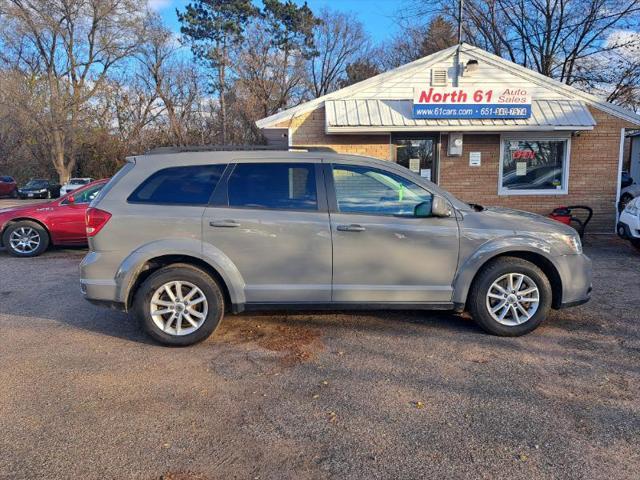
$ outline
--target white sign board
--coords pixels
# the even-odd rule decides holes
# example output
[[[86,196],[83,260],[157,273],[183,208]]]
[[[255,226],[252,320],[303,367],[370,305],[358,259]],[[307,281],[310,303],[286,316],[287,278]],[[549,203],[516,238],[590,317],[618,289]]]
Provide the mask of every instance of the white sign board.
[[[421,169],[420,172],[421,177],[425,178],[430,181],[431,181],[431,169]]]
[[[527,163],[525,162],[516,162],[516,176],[526,176],[527,172]]]
[[[414,87],[413,118],[430,119],[489,119],[512,118],[529,118],[531,114],[531,92],[526,88],[519,86],[496,86],[486,85],[481,88],[468,86],[464,87]]]
[[[469,166],[476,167],[481,166],[481,152],[470,152],[469,155]]]
[[[410,158],[409,161],[409,169],[412,171],[417,173],[420,172],[420,159],[418,158]]]

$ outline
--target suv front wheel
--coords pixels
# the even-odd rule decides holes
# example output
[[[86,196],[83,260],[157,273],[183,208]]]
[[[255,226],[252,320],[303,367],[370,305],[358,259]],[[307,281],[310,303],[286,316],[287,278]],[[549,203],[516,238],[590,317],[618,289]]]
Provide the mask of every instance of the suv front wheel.
[[[135,295],[134,309],[146,332],[156,341],[170,346],[185,346],[194,344],[207,338],[215,331],[224,314],[224,298],[220,288],[215,280],[203,270],[187,264],[174,264],[157,270],[146,279]]]
[[[543,271],[531,262],[515,257],[500,257],[484,267],[475,280],[471,289],[468,303],[470,312],[475,320],[486,332],[501,336],[519,336],[533,331],[548,315],[552,301],[552,291],[550,283]]]

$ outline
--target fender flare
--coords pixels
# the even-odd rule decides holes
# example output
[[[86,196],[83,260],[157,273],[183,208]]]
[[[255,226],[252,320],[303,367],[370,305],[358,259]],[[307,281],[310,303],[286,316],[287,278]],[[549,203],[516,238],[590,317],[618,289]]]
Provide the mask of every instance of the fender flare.
[[[206,245],[203,250],[203,245],[200,240],[192,239],[170,239],[158,240],[145,244],[135,250],[124,259],[120,265],[115,276],[117,296],[119,301],[126,304],[131,290],[146,263],[158,257],[179,255],[195,258],[207,264],[220,275],[227,289],[232,305],[243,305],[245,301],[245,283],[237,267],[224,253],[211,245]]]
[[[512,253],[524,252],[539,255],[552,264],[556,271],[559,271],[558,265],[551,253],[551,245],[547,242],[541,239],[528,236],[513,236],[511,237],[494,239],[482,244],[473,254],[469,256],[459,268],[453,282],[453,302],[457,304],[466,304],[467,296],[473,281],[480,270],[486,263],[495,257]]]
[[[3,243],[3,239],[5,231],[14,223],[25,221],[30,221],[39,224],[46,232],[49,237],[50,246],[55,244],[51,231],[48,226],[45,222],[39,219],[32,217],[16,217],[9,220],[5,222],[0,231],[0,246],[4,246]]]

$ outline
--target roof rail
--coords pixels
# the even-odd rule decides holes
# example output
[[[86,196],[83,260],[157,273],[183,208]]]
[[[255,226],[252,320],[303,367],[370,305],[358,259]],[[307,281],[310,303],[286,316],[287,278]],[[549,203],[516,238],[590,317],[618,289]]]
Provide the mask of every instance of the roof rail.
[[[159,147],[148,150],[145,155],[180,153],[190,152],[225,151],[302,151],[307,152],[314,151],[335,152],[335,150],[329,147],[318,147],[296,146],[283,147],[267,145],[197,145],[193,146],[185,146]]]

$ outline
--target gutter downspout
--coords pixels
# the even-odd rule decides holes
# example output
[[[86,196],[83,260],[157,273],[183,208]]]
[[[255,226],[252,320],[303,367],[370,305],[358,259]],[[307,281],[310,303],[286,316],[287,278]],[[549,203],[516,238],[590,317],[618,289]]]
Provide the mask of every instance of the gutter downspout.
[[[454,87],[459,87],[459,78],[461,74],[460,56],[462,43],[462,35],[463,31],[462,26],[462,16],[463,12],[464,0],[459,0],[458,19],[458,43],[455,56],[456,60],[455,71],[455,78]]]
[[[619,156],[618,163],[618,167],[616,187],[616,199],[614,207],[616,214],[616,219],[614,227],[614,233],[618,232],[617,231],[617,225],[619,218],[620,214],[618,206],[620,200],[621,192],[621,179],[624,157],[625,128],[621,128],[620,133]]]

